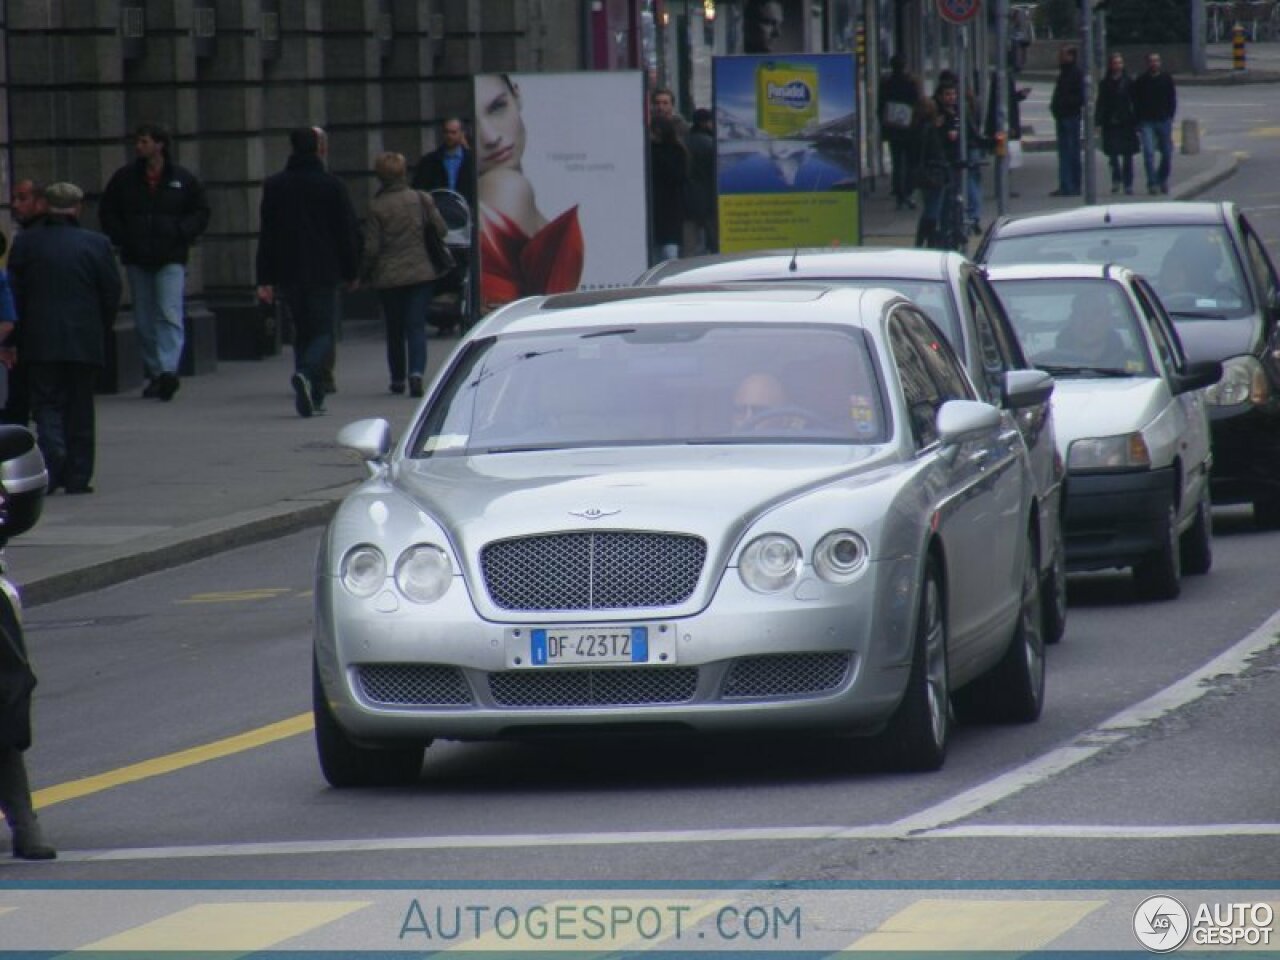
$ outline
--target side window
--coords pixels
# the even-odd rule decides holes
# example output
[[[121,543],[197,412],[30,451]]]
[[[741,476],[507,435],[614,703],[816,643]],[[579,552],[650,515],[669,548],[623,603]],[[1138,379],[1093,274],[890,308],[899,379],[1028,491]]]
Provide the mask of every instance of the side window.
[[[999,406],[1003,398],[1003,373],[1012,366],[996,335],[995,324],[986,300],[971,277],[966,286],[966,300],[976,328],[976,343],[981,363],[983,382],[978,385],[985,401]]]
[[[943,402],[955,399],[975,400],[974,391],[963,367],[946,337],[922,313],[904,308],[901,312],[904,328],[916,345]]]
[[[1280,290],[1280,283],[1277,279],[1275,268],[1266,252],[1265,247],[1246,218],[1241,215],[1240,226],[1244,239],[1246,254],[1253,274],[1263,294],[1265,303],[1275,296]]]
[[[890,345],[906,402],[908,419],[918,448],[923,448],[937,441],[936,414],[943,401],[918,349],[904,327],[902,314],[898,313],[891,317],[888,328]]]

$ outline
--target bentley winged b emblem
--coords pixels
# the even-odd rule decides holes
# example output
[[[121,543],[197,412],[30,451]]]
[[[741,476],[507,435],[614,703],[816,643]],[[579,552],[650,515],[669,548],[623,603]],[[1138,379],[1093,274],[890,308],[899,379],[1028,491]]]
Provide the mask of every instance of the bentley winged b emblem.
[[[595,507],[591,507],[583,510],[570,510],[569,513],[574,516],[580,517],[589,520],[594,520],[615,515],[622,511],[619,509],[603,509]]]

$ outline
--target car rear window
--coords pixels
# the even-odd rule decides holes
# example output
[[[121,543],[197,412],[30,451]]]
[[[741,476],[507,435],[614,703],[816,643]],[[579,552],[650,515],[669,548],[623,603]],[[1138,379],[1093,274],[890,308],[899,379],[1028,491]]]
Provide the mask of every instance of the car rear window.
[[[467,455],[581,447],[663,444],[792,442],[857,444],[883,442],[889,434],[881,381],[863,331],[844,327],[792,324],[670,324],[531,332],[475,341],[459,360],[427,411],[415,442],[415,456]]]
[[[1024,236],[996,237],[988,249],[987,262],[993,266],[1028,263],[1115,263],[1127,266],[1146,277],[1168,310],[1180,318],[1223,319],[1245,317],[1253,312],[1252,299],[1228,231],[1220,225],[1179,224],[1135,227],[1115,227]]]

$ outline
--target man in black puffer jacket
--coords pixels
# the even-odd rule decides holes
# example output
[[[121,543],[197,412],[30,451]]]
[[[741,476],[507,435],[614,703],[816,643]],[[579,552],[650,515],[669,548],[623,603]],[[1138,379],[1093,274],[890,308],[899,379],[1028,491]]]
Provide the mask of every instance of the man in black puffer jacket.
[[[179,387],[178,370],[184,343],[183,307],[186,264],[191,244],[208,226],[211,211],[202,185],[193,173],[170,159],[170,134],[162,125],[146,123],[136,129],[134,139],[137,159],[117,171],[108,183],[99,204],[101,227],[117,247],[128,274],[134,320],[148,383],[142,396],[170,400]]]

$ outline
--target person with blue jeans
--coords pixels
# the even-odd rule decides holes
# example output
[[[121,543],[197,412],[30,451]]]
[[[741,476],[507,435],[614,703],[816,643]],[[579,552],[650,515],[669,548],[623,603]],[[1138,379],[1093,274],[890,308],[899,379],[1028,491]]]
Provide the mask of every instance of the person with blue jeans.
[[[260,208],[260,230],[256,261],[258,296],[264,303],[282,302],[294,326],[294,372],[290,379],[297,413],[304,418],[323,412],[328,362],[334,346],[341,287],[354,285],[359,273],[361,240],[358,223],[345,183],[324,168],[328,137],[320,127],[298,127],[289,133],[292,151],[284,170],[265,180]]]
[[[1058,189],[1051,192],[1051,196],[1079,196],[1082,190],[1083,172],[1082,145],[1082,116],[1085,99],[1085,78],[1077,63],[1078,55],[1076,46],[1065,45],[1059,49],[1059,72],[1052,95],[1050,107],[1055,123],[1059,180]]]
[[[407,380],[409,396],[422,397],[427,355],[426,320],[432,294],[432,283],[438,276],[424,245],[424,231],[430,229],[443,239],[448,228],[428,193],[411,188],[407,181],[407,164],[404,155],[390,151],[375,158],[375,174],[381,186],[373,199],[365,223],[361,278],[376,288],[384,316],[391,393],[404,394]]]
[[[1141,142],[1149,194],[1168,194],[1172,157],[1172,123],[1177,109],[1176,90],[1172,76],[1163,72],[1161,55],[1153,52],[1147,57],[1147,70],[1134,81],[1133,90],[1134,112]],[[1159,157],[1158,166],[1155,158],[1158,151]]]
[[[208,227],[211,212],[202,183],[192,172],[174,162],[170,156],[171,134],[161,124],[143,123],[134,132],[135,161],[119,169],[108,182],[98,207],[102,228],[118,248],[128,276],[134,321],[147,382],[142,396],[170,401],[180,386],[178,375],[184,344],[184,301],[186,266],[191,245]]]

